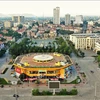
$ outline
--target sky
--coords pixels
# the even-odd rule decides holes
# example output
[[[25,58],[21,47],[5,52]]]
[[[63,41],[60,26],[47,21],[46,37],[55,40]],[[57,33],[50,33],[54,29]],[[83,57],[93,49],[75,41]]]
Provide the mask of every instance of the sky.
[[[25,13],[32,14],[36,16],[43,16],[48,17],[48,16],[52,17],[53,15],[53,9],[56,7],[60,7],[60,16],[63,17],[66,15],[64,14],[71,14],[72,16],[79,15],[93,15],[100,16],[100,1],[43,1],[39,0],[41,1],[0,1],[0,13],[5,14],[21,14]]]

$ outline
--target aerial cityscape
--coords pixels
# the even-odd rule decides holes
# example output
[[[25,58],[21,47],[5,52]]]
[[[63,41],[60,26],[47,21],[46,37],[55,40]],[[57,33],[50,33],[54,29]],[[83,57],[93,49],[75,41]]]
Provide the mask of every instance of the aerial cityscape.
[[[99,11],[100,7],[99,8],[100,2],[98,1],[94,2],[84,1],[78,2],[80,1],[47,1],[49,2],[43,1],[13,1],[15,2],[9,1],[5,2],[0,0],[0,60],[0,100],[59,100],[100,100],[100,15]]]

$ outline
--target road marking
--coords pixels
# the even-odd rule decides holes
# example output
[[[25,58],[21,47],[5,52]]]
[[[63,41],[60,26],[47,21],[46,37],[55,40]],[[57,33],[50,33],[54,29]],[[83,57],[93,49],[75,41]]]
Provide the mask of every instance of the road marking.
[[[11,90],[13,88],[2,88],[5,90]]]

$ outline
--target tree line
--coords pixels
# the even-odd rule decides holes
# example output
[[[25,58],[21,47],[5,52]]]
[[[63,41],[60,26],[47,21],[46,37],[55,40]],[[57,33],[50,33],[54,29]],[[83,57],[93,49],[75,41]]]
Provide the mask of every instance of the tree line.
[[[39,53],[52,52],[56,52],[65,54],[70,55],[71,51],[69,47],[67,46],[65,42],[62,38],[62,37],[58,38],[55,38],[57,39],[53,42],[56,42],[57,46],[57,49],[56,46],[55,47],[54,43],[49,43],[49,45],[47,46],[42,46],[42,47],[40,46],[36,46],[36,44],[38,43],[34,42],[28,38],[24,38],[20,43],[15,43],[10,47],[9,51],[13,58],[14,58],[20,55],[30,53]]]

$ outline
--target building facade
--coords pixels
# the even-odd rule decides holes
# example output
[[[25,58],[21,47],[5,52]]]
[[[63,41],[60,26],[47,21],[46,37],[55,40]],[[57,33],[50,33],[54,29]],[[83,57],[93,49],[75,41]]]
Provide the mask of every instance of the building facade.
[[[12,21],[5,21],[4,23],[4,27],[7,28],[9,28],[13,26],[13,25]]]
[[[94,49],[95,47],[95,42],[100,38],[98,36],[92,33],[93,34],[85,34],[81,33],[83,34],[74,34],[70,35],[70,41],[72,41],[75,46],[75,49]]]
[[[24,20],[24,16],[12,16],[12,21],[15,23],[23,24],[25,19]]]
[[[61,8],[57,7],[53,9],[53,24],[58,24],[59,26],[60,22],[60,9]]]
[[[74,24],[83,24],[83,16],[81,15],[76,15]]]
[[[98,52],[99,50],[100,52],[100,39],[95,42],[95,46],[94,51]]]
[[[66,14],[65,17],[65,25],[70,25],[71,24],[70,15],[71,14]]]

